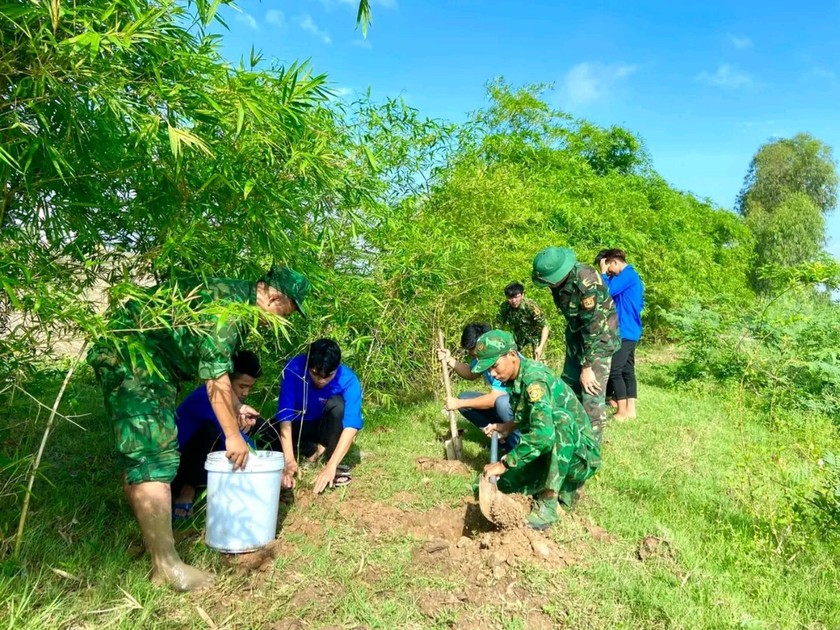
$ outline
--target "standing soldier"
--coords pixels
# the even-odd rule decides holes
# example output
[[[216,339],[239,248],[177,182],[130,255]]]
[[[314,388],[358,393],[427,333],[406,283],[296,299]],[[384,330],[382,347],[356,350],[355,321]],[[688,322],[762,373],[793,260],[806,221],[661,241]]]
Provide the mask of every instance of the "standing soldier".
[[[558,504],[572,508],[577,491],[600,467],[600,449],[586,412],[571,390],[547,366],[524,358],[517,352],[513,337],[506,331],[494,330],[482,335],[476,346],[476,363],[471,369],[476,374],[488,369],[492,376],[508,386],[516,424],[521,433],[521,442],[498,462],[485,467],[484,471],[487,476],[499,475],[497,486],[502,493],[520,492],[535,497],[533,508],[527,519],[527,527],[536,530],[546,529],[558,520]],[[489,434],[499,429],[491,424],[484,431]]]
[[[611,297],[598,270],[590,265],[577,262],[574,252],[569,248],[549,247],[539,252],[533,262],[532,279],[536,285],[550,288],[555,305],[567,322],[565,333],[566,355],[562,376],[563,380],[572,387],[581,400],[599,440],[606,420],[605,394],[609,376],[612,356],[621,346],[618,330],[617,314]]]
[[[507,300],[500,305],[499,318],[501,325],[512,332],[520,351],[524,351],[526,346],[533,348],[533,358],[539,362],[542,358],[549,335],[550,330],[545,317],[538,305],[531,299],[524,297],[524,286],[518,282],[514,282],[505,287],[504,292]]]
[[[171,485],[180,464],[175,413],[178,384],[200,378],[205,381],[210,404],[226,438],[226,453],[235,470],[245,466],[250,451],[240,432],[240,403],[234,392],[229,375],[232,370],[232,355],[240,348],[245,332],[245,321],[240,316],[224,314],[214,307],[236,304],[250,304],[273,316],[287,316],[299,310],[311,286],[305,277],[287,268],[273,268],[257,282],[211,278],[195,286],[174,286],[169,291],[182,296],[189,302],[189,308],[211,307],[193,325],[172,320],[171,316],[148,312],[147,304],[131,299],[111,316],[110,327],[114,338],[97,340],[87,356],[104,394],[106,408],[113,420],[119,461],[124,471],[124,489],[139,525],[152,562],[152,579],[182,592],[209,585],[210,575],[183,562],[175,549],[171,520]]]

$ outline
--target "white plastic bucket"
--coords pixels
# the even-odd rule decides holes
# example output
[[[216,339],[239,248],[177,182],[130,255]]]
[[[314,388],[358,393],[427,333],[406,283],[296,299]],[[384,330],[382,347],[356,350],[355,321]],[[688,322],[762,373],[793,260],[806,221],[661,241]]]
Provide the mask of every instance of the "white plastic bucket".
[[[240,553],[256,550],[275,539],[282,475],[285,463],[283,453],[271,451],[250,452],[245,468],[235,472],[224,451],[208,453],[204,468],[208,471],[206,541],[208,547],[229,553]]]

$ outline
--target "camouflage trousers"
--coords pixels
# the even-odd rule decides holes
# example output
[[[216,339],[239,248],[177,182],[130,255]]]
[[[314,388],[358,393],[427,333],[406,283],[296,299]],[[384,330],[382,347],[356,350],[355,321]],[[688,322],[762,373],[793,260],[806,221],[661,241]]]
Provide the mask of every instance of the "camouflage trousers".
[[[568,347],[562,374],[562,380],[571,387],[582,404],[589,418],[594,432],[600,443],[606,419],[606,391],[608,383],[612,357],[600,357],[595,359],[591,365],[599,386],[598,392],[593,395],[584,391],[581,385],[580,380],[582,365],[580,357],[570,353]]]
[[[572,495],[592,476],[596,473],[601,464],[599,444],[592,442],[591,438],[584,438],[580,446],[569,456],[564,454],[557,442],[552,450],[525,465],[507,471],[498,478],[497,487],[502,493],[520,493],[528,495],[535,495],[545,491],[554,491],[561,500]]]
[[[117,356],[114,352],[94,346],[88,355],[88,361],[94,370],[104,396],[105,407],[113,421],[115,441],[120,465],[125,472],[127,483],[134,484],[152,481],[171,483],[177,472],[180,459],[175,418],[177,390],[174,379],[163,364],[153,357],[153,361],[159,372],[149,371],[145,364],[133,365]]]

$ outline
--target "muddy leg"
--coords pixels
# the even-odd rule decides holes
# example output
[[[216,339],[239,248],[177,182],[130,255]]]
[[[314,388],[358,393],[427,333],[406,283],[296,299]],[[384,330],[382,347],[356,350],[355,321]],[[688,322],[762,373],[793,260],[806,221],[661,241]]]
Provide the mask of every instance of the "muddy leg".
[[[125,485],[124,489],[141,529],[146,548],[152,557],[152,580],[157,583],[166,584],[178,591],[188,591],[208,586],[212,581],[211,575],[184,563],[179,557],[175,548],[171,520],[171,492],[169,484],[160,482],[144,482],[133,485]]]

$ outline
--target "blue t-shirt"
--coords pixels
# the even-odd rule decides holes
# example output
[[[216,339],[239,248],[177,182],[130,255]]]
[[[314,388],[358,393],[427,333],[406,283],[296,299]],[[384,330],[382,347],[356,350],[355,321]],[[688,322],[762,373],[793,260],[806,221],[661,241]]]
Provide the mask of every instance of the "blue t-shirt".
[[[182,450],[203,424],[210,423],[217,428],[220,438],[218,449],[225,450],[225,441],[223,431],[212,408],[205,382],[188,395],[176,409],[176,421],[179,450]]]
[[[315,387],[308,372],[306,355],[298,355],[287,363],[282,373],[276,420],[283,422],[298,421],[313,421],[321,418],[328,399],[337,395],[342,397],[345,405],[343,423],[343,427],[361,430],[363,426],[362,407],[362,390],[359,380],[352,370],[344,364],[340,364],[333,379],[322,390]]]
[[[637,341],[641,338],[642,332],[641,313],[644,307],[644,287],[640,277],[632,265],[627,265],[617,276],[602,276],[616,305],[620,336],[622,340]]]
[[[483,372],[482,374],[486,381],[489,386],[493,389],[504,391],[507,391],[502,382],[494,378],[490,373],[489,369]],[[477,360],[473,359],[470,366],[471,370],[477,364]]]

